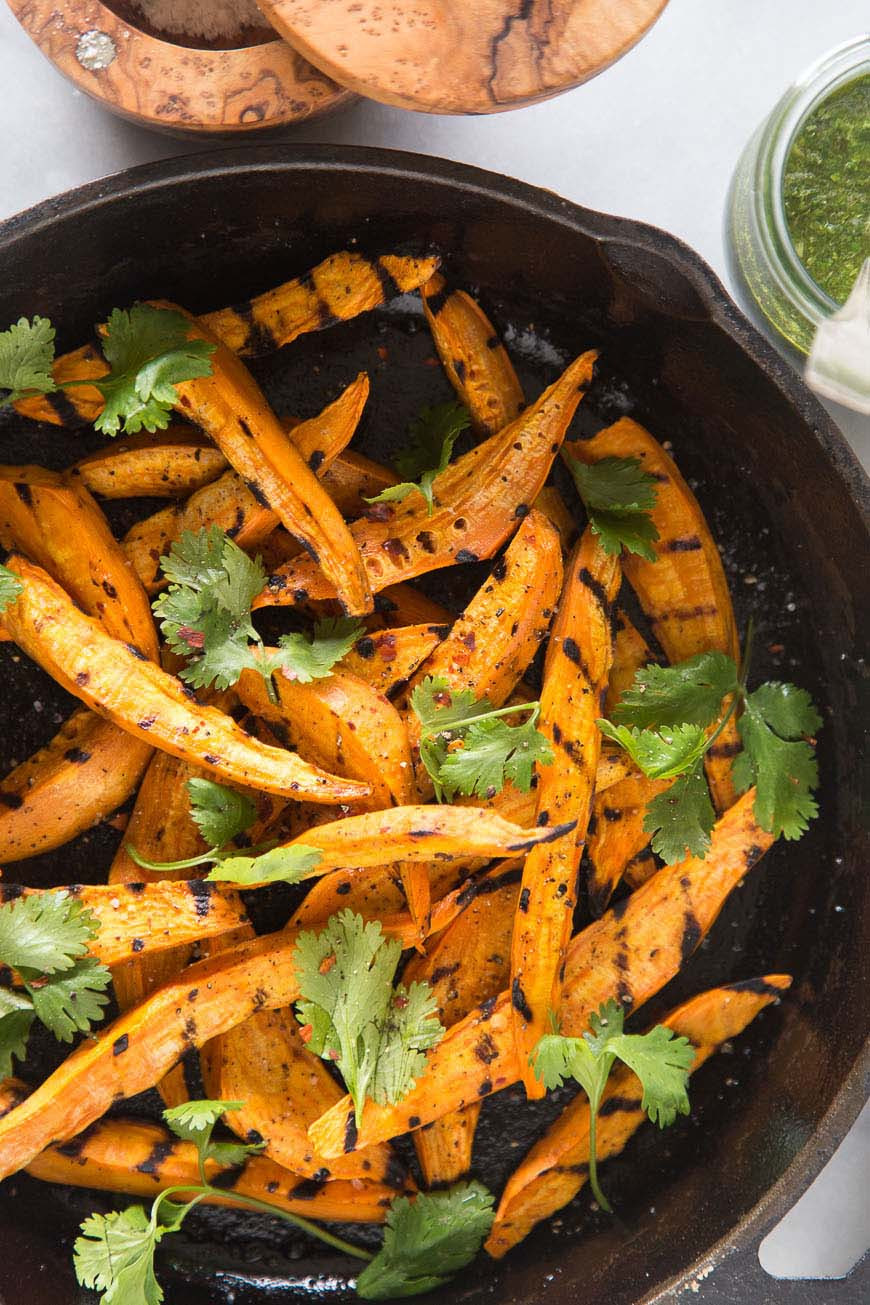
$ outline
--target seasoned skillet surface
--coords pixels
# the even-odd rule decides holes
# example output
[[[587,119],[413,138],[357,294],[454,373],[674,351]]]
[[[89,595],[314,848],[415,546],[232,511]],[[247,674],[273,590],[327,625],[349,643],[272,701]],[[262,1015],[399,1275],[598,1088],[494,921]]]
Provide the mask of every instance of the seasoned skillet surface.
[[[554,1299],[629,1302],[689,1264],[751,1208],[807,1141],[862,1044],[860,858],[854,826],[860,792],[854,656],[862,587],[857,514],[796,411],[708,316],[691,279],[651,247],[639,252],[615,240],[602,245],[471,190],[456,199],[443,186],[339,169],[316,180],[289,172],[280,183],[254,168],[245,176],[193,176],[175,203],[159,187],[117,204],[113,219],[104,204],[62,224],[62,258],[56,237],[37,234],[0,250],[0,325],[21,313],[48,312],[61,327],[61,348],[80,342],[102,312],[137,296],[168,295],[197,310],[236,300],[302,271],[355,236],[364,250],[438,248],[449,280],[478,294],[508,344],[530,398],[552,380],[568,357],[596,344],[603,358],[571,435],[590,435],[623,414],[633,416],[666,442],[697,494],[725,558],[741,632],[751,611],[757,620],[752,679],[790,678],[811,691],[826,721],[819,743],[822,817],[799,844],[778,843],[728,903],[709,937],[680,976],[639,1016],[638,1027],[705,987],[774,970],[795,974],[795,987],[783,1006],[763,1012],[728,1054],[719,1055],[691,1081],[692,1115],[665,1132],[644,1127],[605,1173],[616,1219],[592,1212],[587,1191],[497,1267],[485,1257],[435,1300],[537,1300],[545,1289]],[[373,392],[354,448],[388,461],[420,406],[451,397],[415,296],[410,296],[378,312],[299,341],[253,366],[276,410],[306,418],[332,399],[359,369],[369,371]],[[203,1211],[160,1254],[169,1305],[299,1299],[349,1299],[346,1261],[259,1216]],[[78,1223],[89,1211],[125,1203],[123,1197],[46,1187],[21,1174],[0,1188],[2,1243],[21,1246],[26,1302],[86,1300],[72,1282],[68,1248]],[[0,645],[0,763],[4,772],[49,739],[75,704],[10,645]],[[566,1094],[529,1105],[517,1086],[484,1102],[474,1172],[496,1192]],[[55,852],[8,868],[4,877],[36,885],[103,881],[120,835],[104,824]],[[36,426],[0,412],[0,460],[63,468],[103,441],[91,431]],[[421,578],[420,585],[457,611],[487,570],[479,564]],[[258,928],[279,927],[297,898],[287,889],[257,903]],[[59,1058],[56,1044],[34,1038],[25,1076],[37,1082]],[[159,503],[106,504],[118,532]],[[121,1113],[157,1114],[160,1098],[150,1092],[122,1105]],[[378,210],[393,215],[377,225],[367,219]],[[355,1227],[349,1234],[364,1242],[373,1234]],[[293,618],[272,612],[271,628]]]

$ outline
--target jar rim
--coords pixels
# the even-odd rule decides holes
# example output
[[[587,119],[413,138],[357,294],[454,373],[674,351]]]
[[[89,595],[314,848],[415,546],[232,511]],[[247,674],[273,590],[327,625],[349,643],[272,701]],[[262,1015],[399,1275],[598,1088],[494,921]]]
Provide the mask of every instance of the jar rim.
[[[870,37],[869,33],[852,39],[831,50],[810,66],[795,80],[778,102],[763,128],[756,160],[756,196],[765,211],[760,214],[759,229],[767,247],[767,255],[782,290],[808,320],[817,325],[841,307],[812,277],[800,259],[794,246],[786,217],[783,196],[784,171],[794,140],[809,115],[836,90],[864,73],[870,75]]]

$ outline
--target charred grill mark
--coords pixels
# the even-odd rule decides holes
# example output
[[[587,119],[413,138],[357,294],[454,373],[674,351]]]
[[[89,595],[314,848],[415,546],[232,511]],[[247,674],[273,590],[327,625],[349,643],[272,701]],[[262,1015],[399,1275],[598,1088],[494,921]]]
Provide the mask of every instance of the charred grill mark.
[[[316,474],[322,465],[325,459],[325,453],[320,449],[312,451],[308,459],[308,464],[311,470]]]
[[[101,586],[107,597],[113,600],[118,598],[118,594],[117,589],[107,580],[104,579]]]
[[[140,938],[134,938],[131,942],[131,950],[133,954],[143,952],[145,945],[144,940]]]
[[[722,758],[727,758],[737,756],[742,750],[742,744],[738,741],[726,741],[711,745],[707,751],[710,755]]]
[[[126,1032],[113,1041],[112,1054],[116,1057],[127,1051],[129,1046],[129,1036]]]
[[[503,555],[494,562],[491,572],[492,578],[499,582],[503,581],[507,574],[507,558]]]
[[[530,894],[530,889],[527,887],[522,889],[519,899],[518,907],[521,912],[527,913],[529,908]]]
[[[445,965],[437,967],[430,976],[429,982],[432,987],[444,979],[451,976],[460,969],[460,962],[457,961],[451,965]]]
[[[602,813],[605,820],[610,823],[617,823],[622,820],[624,813],[623,809],[604,806]]]
[[[593,595],[605,614],[607,619],[610,620],[611,603],[603,586],[600,582],[587,568],[583,567],[578,574],[578,579]]]
[[[29,485],[24,482],[14,482],[14,488],[15,492],[19,499],[28,507],[32,506],[33,498],[32,491]]]
[[[346,1121],[344,1137],[344,1152],[347,1153],[354,1151],[356,1145],[358,1134],[354,1110],[351,1107]]]
[[[400,1159],[393,1152],[389,1156],[383,1179],[386,1186],[401,1190],[405,1185],[407,1177],[407,1169]]]
[[[75,677],[76,686],[83,687],[90,681],[90,673],[86,671],[79,671]]]
[[[683,621],[688,621],[716,614],[718,609],[715,604],[699,604],[692,608],[674,608],[656,615],[648,615],[648,619],[653,626],[663,624],[670,620]]]
[[[659,551],[669,552],[671,553],[697,551],[702,548],[701,542],[697,535],[685,535],[687,536],[677,537],[663,543],[659,543]]]
[[[641,1110],[641,1101],[637,1098],[630,1098],[618,1095],[614,1095],[603,1102],[599,1109],[599,1116],[608,1116],[623,1112],[635,1112]]]
[[[482,1098],[490,1094],[493,1089],[493,1085],[491,1079],[484,1079],[479,1085],[477,1089],[477,1095]]]
[[[747,870],[751,869],[764,854],[765,849],[757,845],[753,844],[745,852],[744,860]]]
[[[496,335],[491,335],[486,342],[486,348],[490,350],[494,350],[500,347],[500,338]]]
[[[429,531],[424,530],[417,533],[416,540],[427,553],[434,554],[437,550],[437,544],[433,534]]]
[[[234,538],[238,535],[245,523],[245,514],[243,508],[240,506],[236,508],[234,521],[229,527],[226,532],[229,538]]]
[[[145,1159],[135,1166],[135,1171],[154,1177],[156,1181],[159,1178],[162,1167],[167,1159],[173,1154],[176,1144],[174,1140],[166,1138],[155,1142]]]
[[[74,405],[67,395],[62,389],[43,396],[45,401],[58,418],[61,424],[65,426],[81,424],[82,419],[79,415]]]
[[[188,1016],[184,1023],[182,1036],[186,1045],[193,1046],[196,1044],[197,1034],[197,1025],[195,1020],[192,1016]]]
[[[133,643],[127,643],[125,646],[130,653],[138,660],[145,662],[149,660],[146,654]],[[79,677],[77,676],[77,684],[79,681]]]
[[[339,323],[342,319],[334,313],[330,306],[328,301],[322,296],[318,296],[315,306],[315,311],[317,315],[317,330],[327,329]]]
[[[483,880],[478,887],[478,895],[483,896],[493,893],[504,887],[520,882],[522,878],[522,866],[516,866],[496,876]]]
[[[270,510],[271,504],[267,496],[257,481],[252,480],[245,481],[246,486],[259,505],[265,509]]]
[[[382,295],[382,302],[387,302],[402,294],[402,290],[390,272],[383,259],[379,257],[375,260],[369,260],[371,268],[380,282]]]
[[[551,827],[545,837],[526,840],[507,847],[507,851],[511,852],[527,850],[541,843],[550,843],[571,832],[577,826],[577,820],[562,823]]]
[[[611,913],[614,920],[619,921],[623,918],[628,908],[631,899],[630,895],[627,895],[612,904],[611,909]]]
[[[391,537],[383,542],[382,547],[387,554],[394,560],[400,559],[407,560],[411,557],[408,549],[404,542],[398,537]]]
[[[575,640],[569,636],[564,638],[562,642],[562,650],[567,658],[576,666],[582,667],[582,660],[579,648]]]
[[[684,964],[694,952],[702,937],[702,929],[693,911],[686,907],[684,914],[684,922],[681,943],[681,959]]]
[[[416,1115],[411,1115],[408,1120],[408,1127],[413,1130],[419,1127],[422,1121],[420,1116]]]
[[[533,1014],[526,998],[519,978],[515,977],[512,983],[511,990],[511,1002],[513,1007],[527,1022],[531,1023],[533,1019]]]
[[[211,901],[214,885],[206,880],[189,880],[188,889],[194,900],[195,913],[197,918],[204,919],[211,913]]]
[[[10,810],[18,810],[23,806],[24,800],[20,795],[0,790],[0,805]]]
[[[157,719],[156,714],[151,714],[137,721],[137,726],[140,730],[147,731],[151,730]]]
[[[231,1167],[222,1171],[217,1174],[210,1180],[214,1186],[218,1187],[224,1190],[232,1190],[236,1185],[246,1169],[246,1165],[243,1163]]]
[[[246,331],[244,346],[245,352],[254,355],[268,353],[278,347],[278,340],[266,323],[257,319],[252,303],[249,299],[236,307],[234,311],[237,317],[244,323]]]
[[[452,362],[453,369],[460,384],[464,382],[467,372],[466,364],[462,358],[455,358]]]
[[[484,1064],[490,1064],[498,1058],[499,1053],[494,1041],[489,1033],[484,1033],[480,1038],[477,1043],[474,1050],[474,1056]]]
[[[77,747],[72,747],[64,753],[65,759],[76,765],[84,764],[92,757],[90,753]],[[2,801],[2,795],[0,795],[0,801]]]
[[[425,303],[433,317],[437,317],[444,307],[449,297],[446,287],[440,290],[431,294],[425,296]]]
[[[464,548],[459,550],[455,556],[455,561],[458,563],[466,563],[477,562],[479,559],[478,555],[470,550]]]
[[[748,992],[760,995],[768,995],[778,997],[782,995],[784,989],[777,985],[769,982],[762,976],[724,985],[727,991],[740,992]]]
[[[325,1179],[317,1179],[312,1177],[299,1182],[289,1193],[292,1198],[300,1200],[310,1200],[315,1198],[322,1190],[326,1181]]]
[[[367,660],[373,657],[375,649],[374,640],[369,636],[363,636],[354,646],[354,650],[358,655]]]

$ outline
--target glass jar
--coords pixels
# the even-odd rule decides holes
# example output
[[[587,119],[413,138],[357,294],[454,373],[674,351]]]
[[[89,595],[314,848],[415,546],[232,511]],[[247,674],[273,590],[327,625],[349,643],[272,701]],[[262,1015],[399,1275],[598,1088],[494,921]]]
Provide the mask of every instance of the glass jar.
[[[792,85],[748,143],[735,172],[729,201],[728,231],[732,269],[754,308],[799,352],[808,355],[817,327],[841,307],[816,283],[798,257],[789,232],[783,202],[783,174],[792,143],[808,115],[832,93],[863,74],[870,74],[870,38],[866,35],[835,48],[811,67]]]

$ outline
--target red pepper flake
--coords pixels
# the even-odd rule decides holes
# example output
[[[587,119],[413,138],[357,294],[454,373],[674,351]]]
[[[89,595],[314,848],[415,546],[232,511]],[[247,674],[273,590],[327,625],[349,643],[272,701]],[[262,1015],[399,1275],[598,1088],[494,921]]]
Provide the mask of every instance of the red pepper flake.
[[[339,1059],[339,1054],[336,1050],[330,1049],[327,1053],[327,1058],[336,1063]]]
[[[394,998],[394,1006],[398,1009],[405,1009],[409,1003],[407,998],[401,995],[396,995]]]
[[[336,963],[336,957],[334,953],[324,958],[319,967],[319,972],[323,975],[327,974],[332,969]]]
[[[389,633],[381,636],[378,641],[377,646],[379,655],[382,660],[389,663],[395,660],[397,655],[396,644],[396,638],[394,634]]]
[[[386,362],[388,358],[389,352],[388,348],[383,345],[377,347],[377,352],[379,357],[381,361]]]
[[[369,504],[364,510],[363,515],[366,519],[376,522],[385,522],[391,520],[394,514],[394,508],[387,502]]]
[[[299,1035],[302,1041],[307,1044],[310,1041],[313,1034],[313,1025],[309,1023],[301,1027],[299,1031]]]
[[[191,648],[204,649],[205,637],[204,633],[186,626],[180,626],[178,630],[179,637],[185,641]]]
[[[768,650],[770,653],[778,655],[784,653],[785,649],[784,645],[780,643],[773,643],[768,646]]]

